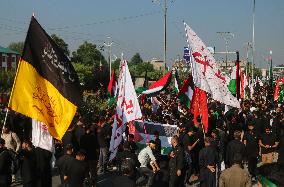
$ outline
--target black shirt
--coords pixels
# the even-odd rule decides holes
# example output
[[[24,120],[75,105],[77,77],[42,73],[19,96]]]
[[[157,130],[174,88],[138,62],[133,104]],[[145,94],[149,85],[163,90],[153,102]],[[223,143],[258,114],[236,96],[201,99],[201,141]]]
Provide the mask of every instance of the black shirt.
[[[239,155],[242,157],[242,161],[244,159],[245,153],[245,145],[239,140],[233,140],[229,142],[227,146],[226,155],[226,160],[225,160],[227,164],[232,165],[236,155],[238,154]]]
[[[194,135],[190,136],[187,134],[185,134],[183,138],[184,151],[185,149],[189,154],[190,150],[189,151],[188,146],[192,146],[194,143],[196,141],[194,136],[192,136]],[[195,149],[194,147],[192,151],[191,149],[191,152],[195,150]]]
[[[70,169],[67,172],[67,179],[69,186],[70,187],[83,187],[84,185],[83,186],[84,179],[88,177],[89,175],[89,169],[87,163],[85,161],[81,161],[74,159],[71,163]]]
[[[104,148],[108,147],[107,136],[107,134],[105,126],[103,127],[99,127],[97,130],[97,135],[98,143],[100,148]]]
[[[81,137],[80,144],[80,148],[84,149],[86,152],[88,161],[89,160],[93,160],[97,159],[98,156],[96,150],[99,148],[98,145],[97,139],[95,135],[90,133],[86,134],[85,134]]]
[[[115,177],[112,181],[112,187],[135,187],[136,185],[134,181],[132,180],[127,176],[123,175],[124,176],[119,176]]]
[[[265,145],[273,146],[275,143],[276,141],[277,143],[277,138],[275,134],[271,133],[267,134],[268,133],[264,133],[263,135],[262,133],[261,140],[262,144]],[[275,148],[271,148],[273,147],[269,148],[261,147],[261,153],[263,154],[267,154],[275,151]]]
[[[257,131],[248,131],[246,132],[245,132],[244,136],[244,140],[246,140],[246,155],[250,157],[251,156],[256,157],[258,156],[259,148],[258,150],[259,146],[258,143],[259,138],[256,132]]]
[[[170,175],[171,175],[175,176],[177,171],[178,170],[182,170],[184,167],[184,153],[182,147],[179,145],[177,145],[177,146],[173,148],[174,156],[175,154],[174,158],[170,158],[169,164],[170,170]]]
[[[34,180],[36,176],[36,161],[35,154],[33,150],[29,151],[25,150],[20,150],[19,155],[18,155],[20,160],[21,176],[23,183],[24,184],[28,183]]]
[[[62,156],[56,161],[56,165],[58,166],[61,177],[63,177],[63,176],[68,174],[66,174],[67,172],[70,168],[71,164],[75,158],[73,156],[66,154]]]

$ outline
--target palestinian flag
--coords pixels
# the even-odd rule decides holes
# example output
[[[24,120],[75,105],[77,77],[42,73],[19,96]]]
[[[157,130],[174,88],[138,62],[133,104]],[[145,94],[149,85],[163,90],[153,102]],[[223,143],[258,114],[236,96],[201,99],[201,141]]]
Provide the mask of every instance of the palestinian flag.
[[[19,62],[16,75],[9,102],[9,107],[15,111],[42,122],[47,125],[50,133],[54,138],[61,139],[70,125],[79,105],[81,102],[82,96],[78,77],[71,63],[64,53],[55,43],[52,39],[43,29],[34,17],[32,17],[27,34],[24,46],[23,54]]]
[[[188,77],[189,78],[185,80],[183,85],[178,93],[178,95],[177,95],[181,102],[188,108],[190,107],[190,103],[192,99],[194,87],[193,79],[191,75]]]
[[[235,65],[232,69],[231,76],[231,78],[229,82],[228,88],[229,90],[232,94],[233,95],[237,97],[238,95],[239,97],[240,86],[239,88],[240,76],[239,67],[236,63],[236,67]]]
[[[284,91],[283,86],[284,82],[284,78],[281,78],[277,80],[275,89],[274,94],[274,101],[284,102]]]
[[[180,88],[180,81],[177,69],[175,71],[174,85],[176,93],[178,93]]]
[[[149,86],[148,90],[147,90],[141,93],[144,94],[155,94],[163,90],[168,86],[171,79],[172,71],[169,71],[169,72],[162,77],[162,78],[155,82],[150,86]]]
[[[141,149],[145,147],[147,142],[148,143],[150,140],[154,140],[154,132],[157,131],[159,132],[159,137],[161,141],[161,154],[163,155],[167,155],[172,150],[171,141],[171,137],[172,137],[177,133],[177,129],[178,129],[176,125],[172,125],[157,123],[145,121],[144,122],[139,120],[136,121],[134,121],[134,123],[130,125],[131,133],[135,135],[135,139],[139,148]]]

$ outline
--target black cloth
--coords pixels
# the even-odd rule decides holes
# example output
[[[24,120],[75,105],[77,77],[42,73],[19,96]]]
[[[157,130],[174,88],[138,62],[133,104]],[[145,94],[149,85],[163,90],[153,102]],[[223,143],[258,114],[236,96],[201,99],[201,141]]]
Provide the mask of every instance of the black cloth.
[[[136,153],[135,152],[138,148],[137,144],[133,141],[129,142],[128,140],[130,146],[130,150],[132,153]]]
[[[12,158],[9,152],[6,148],[1,148],[0,151],[0,186],[3,187],[9,187],[11,183],[12,178],[11,177],[11,172]]]
[[[245,154],[245,145],[239,140],[233,140],[229,142],[227,146],[226,153],[226,160],[225,158],[226,164],[228,164],[230,166],[232,165],[234,160],[236,157],[236,155],[242,156],[241,157],[243,161]]]
[[[51,187],[52,185],[51,167],[51,163],[52,153],[46,150],[45,150],[38,147],[33,151],[35,152],[36,164],[36,187]]]
[[[83,135],[80,140],[80,148],[85,150],[86,151],[86,155],[88,160],[94,160],[98,159],[98,153],[97,151],[99,148],[96,136],[94,134],[88,133],[87,135],[87,133]]]
[[[217,163],[218,161],[218,155],[217,151],[214,146],[209,146],[202,149],[199,154],[199,158],[200,174],[200,186],[203,187],[215,187],[216,185],[216,174],[215,172],[211,172],[207,167],[208,165],[213,166],[215,167]]]
[[[128,176],[122,175],[124,176],[118,176],[113,179],[112,180],[112,187],[135,187],[136,185],[134,181],[130,178]]]
[[[22,182],[25,186],[25,184],[29,184],[31,186],[35,186],[36,170],[36,159],[35,155],[34,150],[29,151],[27,150],[20,150],[19,152],[20,166],[21,176]]]
[[[279,146],[279,152],[278,163],[284,167],[284,134],[280,137]]]
[[[277,138],[275,134],[271,133],[267,134],[268,133],[263,133],[265,134],[262,134],[260,139],[261,139],[262,144],[265,145],[273,146],[275,143],[276,141],[277,143]],[[274,152],[277,149],[275,148],[271,148],[273,147],[269,148],[261,147],[261,154],[266,154]]]
[[[62,138],[63,147],[63,151],[66,152],[66,146],[70,144],[73,146],[75,151],[77,151],[79,148],[79,144],[76,138],[73,130],[71,131],[70,130],[66,131],[66,132]]]
[[[244,136],[244,140],[246,140],[246,155],[248,158],[251,157],[257,157],[259,152],[259,146],[258,141],[259,143],[259,137],[256,132],[256,131],[252,130],[254,131],[249,131],[245,132]]]
[[[62,185],[64,181],[64,176],[67,175],[67,171],[70,169],[72,161],[75,159],[72,155],[64,154],[66,155],[61,156],[56,162],[57,168],[58,166],[61,181]]]
[[[75,159],[73,160],[72,160],[70,168],[67,172],[67,182],[69,185],[69,187],[84,187],[83,183],[84,183],[85,178],[88,178],[89,176],[89,170],[87,162],[83,161],[80,161]]]
[[[156,145],[154,151],[153,149],[153,153],[155,157],[155,158],[159,158],[161,155],[161,141],[158,137],[158,139],[155,139],[154,141]]]
[[[85,134],[85,130],[83,126],[76,126],[75,131],[74,129],[74,133],[76,140],[79,144],[80,146],[80,141],[82,136]]]
[[[171,157],[169,162],[170,172],[169,174],[170,176],[169,186],[182,186],[184,181],[183,182],[184,170],[184,152],[183,148],[179,145],[175,146],[177,147],[173,147],[173,149],[174,157]],[[177,171],[180,170],[181,170],[182,174],[181,176],[177,176]]]
[[[128,158],[132,159],[133,162],[135,167],[139,167],[140,165],[140,164],[136,155],[137,154],[135,154],[128,150],[123,150],[125,151],[119,152],[117,153],[117,157],[120,163],[121,162],[124,160],[128,159]]]

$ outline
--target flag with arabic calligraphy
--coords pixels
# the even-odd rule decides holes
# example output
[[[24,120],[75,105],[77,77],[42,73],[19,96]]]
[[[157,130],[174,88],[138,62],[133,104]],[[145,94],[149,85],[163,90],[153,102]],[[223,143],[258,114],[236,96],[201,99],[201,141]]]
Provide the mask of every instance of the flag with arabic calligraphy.
[[[213,56],[202,41],[192,29],[185,23],[184,24],[188,43],[191,50],[192,59],[192,73],[195,86],[211,94],[211,97],[215,100],[230,106],[240,108],[240,104],[236,97],[231,94],[227,86],[226,80],[228,80],[227,76],[222,74]]]
[[[82,95],[80,91],[79,79],[71,63],[64,53],[44,30],[33,16],[32,16],[27,34],[24,47],[23,54],[19,62],[16,75],[9,102],[9,107],[13,110],[20,113],[42,122],[47,125],[50,133],[54,138],[61,139],[70,125],[72,120],[81,101]]]
[[[117,101],[116,113],[112,130],[112,134],[111,139],[109,151],[110,151],[110,158],[108,159],[112,160],[116,155],[118,147],[122,140],[122,135],[124,132],[126,127],[126,123],[127,123],[134,120],[142,118],[142,115],[137,97],[127,64],[127,61],[121,61],[120,67],[119,84],[119,89]]]

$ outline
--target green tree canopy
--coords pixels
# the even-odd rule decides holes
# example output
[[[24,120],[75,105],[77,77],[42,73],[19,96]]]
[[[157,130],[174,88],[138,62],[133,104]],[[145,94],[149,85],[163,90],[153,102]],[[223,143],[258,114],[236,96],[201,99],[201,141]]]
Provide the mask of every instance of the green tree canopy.
[[[8,47],[9,48],[15,51],[20,53],[21,55],[24,47],[24,42],[13,42],[9,44]]]
[[[136,64],[143,63],[143,59],[141,57],[139,53],[137,53],[132,57],[130,62],[134,64]]]
[[[61,38],[55,34],[52,34],[51,37],[56,44],[61,48],[66,56],[69,56],[70,54],[70,52],[68,48],[68,44]]]
[[[98,50],[96,45],[92,43],[88,43],[86,40],[82,45],[80,45],[78,49],[72,53],[72,59],[71,57],[72,62],[97,67],[101,66],[100,65],[100,62],[102,65],[106,65],[107,64],[105,59],[104,57],[99,50]]]

